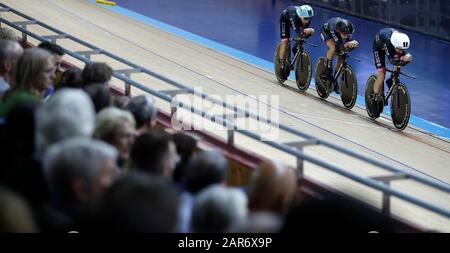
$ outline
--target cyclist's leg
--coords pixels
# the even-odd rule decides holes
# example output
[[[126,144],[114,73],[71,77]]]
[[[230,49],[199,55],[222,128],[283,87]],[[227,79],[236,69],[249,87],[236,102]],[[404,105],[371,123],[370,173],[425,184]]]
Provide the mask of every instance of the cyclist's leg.
[[[286,60],[286,50],[288,47],[288,39],[282,39],[280,43],[280,49],[279,53],[280,61],[284,61],[285,58]]]
[[[382,94],[383,92],[383,85],[386,73],[385,56],[384,51],[378,48],[375,42],[374,42],[373,46],[373,50],[375,66],[377,70],[377,78],[374,84],[374,93],[377,94]]]
[[[290,32],[290,26],[288,22],[281,16],[280,19],[280,32],[281,42],[279,51],[280,61],[283,61],[283,63],[285,58],[286,60],[286,52],[289,44]]]
[[[327,62],[326,63],[327,67],[327,71],[326,75],[329,80],[332,76],[332,64],[334,56],[336,52],[336,46],[333,40],[331,39],[330,39],[326,41],[326,44],[328,48],[326,55]]]

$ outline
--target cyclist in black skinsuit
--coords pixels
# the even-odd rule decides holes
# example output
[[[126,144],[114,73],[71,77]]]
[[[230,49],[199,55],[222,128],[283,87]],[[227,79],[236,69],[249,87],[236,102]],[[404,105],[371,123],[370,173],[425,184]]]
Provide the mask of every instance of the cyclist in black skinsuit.
[[[291,28],[300,36],[309,36],[314,33],[314,29],[309,27],[311,19],[314,15],[312,7],[308,5],[304,5],[300,6],[290,6],[285,9],[282,13],[280,19],[280,33],[281,41],[279,54],[280,60],[280,66],[283,71],[286,67],[285,64],[286,52],[287,47],[288,49]]]
[[[379,96],[384,96],[383,92],[383,82],[385,78],[386,73],[385,56],[387,56],[391,64],[395,65],[394,70],[395,70],[400,66],[405,65],[411,61],[412,61],[412,56],[408,53],[406,53],[406,49],[408,49],[410,45],[410,41],[409,37],[405,34],[398,31],[392,28],[384,28],[378,32],[373,43],[373,48],[374,60],[376,68],[378,73],[377,78],[374,84],[374,96],[371,98],[376,101]],[[389,89],[392,85],[392,75],[386,82]]]
[[[345,50],[351,50],[358,46],[358,42],[352,39],[351,37],[355,30],[353,24],[349,21],[345,19],[339,17],[335,17],[328,20],[323,26],[321,32],[321,39],[325,42],[328,47],[328,50],[326,54],[327,62],[327,69],[322,77],[326,80],[330,80],[332,77],[332,63],[335,53],[339,54]],[[337,70],[343,62],[343,57],[338,56],[336,67]],[[335,93],[339,93],[339,87],[336,82],[334,89]]]

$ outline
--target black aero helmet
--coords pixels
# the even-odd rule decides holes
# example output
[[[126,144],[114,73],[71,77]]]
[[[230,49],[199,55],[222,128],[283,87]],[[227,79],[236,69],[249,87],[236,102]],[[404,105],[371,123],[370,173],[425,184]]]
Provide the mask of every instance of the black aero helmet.
[[[344,19],[340,19],[336,24],[336,31],[343,34],[353,34],[354,32],[354,27],[352,23],[348,20]]]

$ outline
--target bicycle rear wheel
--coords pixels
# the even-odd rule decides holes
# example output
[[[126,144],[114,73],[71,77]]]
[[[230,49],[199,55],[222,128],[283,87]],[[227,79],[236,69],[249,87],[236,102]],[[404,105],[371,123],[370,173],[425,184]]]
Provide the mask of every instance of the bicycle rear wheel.
[[[344,106],[348,109],[352,109],[354,106],[356,102],[357,96],[357,80],[354,72],[351,66],[347,65],[341,75],[341,80],[339,84],[341,91],[341,100]]]
[[[295,73],[296,77],[296,82],[299,89],[299,90],[303,92],[307,90],[309,87],[312,75],[311,64],[311,57],[308,51],[304,50],[303,49],[300,53],[299,57],[296,60],[296,64],[295,62],[296,69]]]
[[[409,122],[410,115],[411,111],[411,103],[409,93],[407,88],[405,84],[399,83],[397,87],[394,91],[391,97],[391,117],[394,125],[397,129],[402,130],[406,128]]]
[[[325,57],[320,57],[317,61],[315,68],[315,77],[316,91],[320,98],[325,99],[329,96],[330,93],[327,90],[328,83],[323,83],[321,77],[324,72],[326,69],[326,61]]]
[[[379,118],[380,114],[380,113],[377,108],[376,104],[372,101],[371,97],[374,93],[373,89],[375,81],[376,81],[377,77],[376,75],[370,75],[366,83],[365,94],[365,99],[366,111],[369,117],[373,119]]]

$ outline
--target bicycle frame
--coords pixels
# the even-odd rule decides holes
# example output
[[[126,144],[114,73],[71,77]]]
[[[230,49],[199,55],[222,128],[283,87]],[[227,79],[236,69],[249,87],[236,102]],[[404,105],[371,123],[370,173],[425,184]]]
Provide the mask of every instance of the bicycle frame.
[[[343,57],[343,62],[334,75],[331,83],[334,85],[337,81],[339,77],[346,68],[348,65],[348,58],[350,58],[360,62],[361,60],[357,58],[351,57],[348,54],[348,52],[345,52],[340,55],[341,56]]]
[[[397,87],[399,82],[400,82],[399,77],[400,68],[396,69],[398,70],[392,71],[393,77],[393,83],[385,97],[385,101],[388,101],[393,92]]]
[[[397,66],[397,69],[395,70],[391,70],[387,69],[385,70],[389,72],[393,74],[392,75],[393,83],[391,87],[386,95],[385,100],[385,105],[386,103],[392,94],[395,89],[396,89],[400,82],[400,74],[406,76],[410,78],[415,79],[415,77],[401,72],[401,66]]]
[[[341,74],[346,67],[348,63],[347,62],[347,55],[345,54],[343,55],[344,59],[343,62],[334,75],[332,80],[332,84],[335,84]]]
[[[317,45],[310,43],[306,41],[304,40],[306,39],[301,38],[297,39],[297,38],[292,39],[292,38],[289,40],[293,41],[297,41],[296,45],[295,46],[297,49],[296,53],[292,59],[292,60],[289,61],[291,69],[292,69],[293,65],[296,61],[296,60],[301,52],[304,50],[303,44],[305,43],[314,47],[317,47]],[[290,46],[289,45],[289,50],[291,50]],[[302,65],[301,67],[303,67]]]

